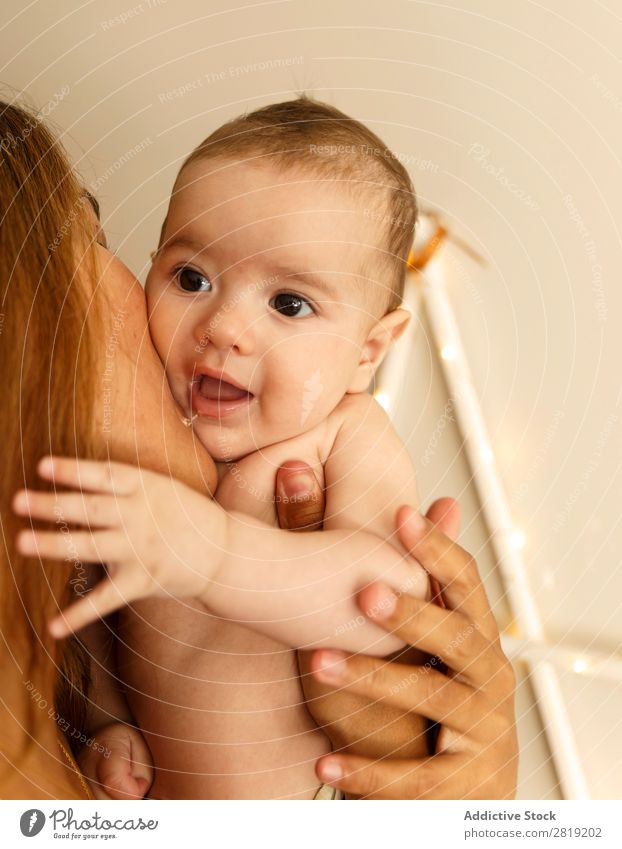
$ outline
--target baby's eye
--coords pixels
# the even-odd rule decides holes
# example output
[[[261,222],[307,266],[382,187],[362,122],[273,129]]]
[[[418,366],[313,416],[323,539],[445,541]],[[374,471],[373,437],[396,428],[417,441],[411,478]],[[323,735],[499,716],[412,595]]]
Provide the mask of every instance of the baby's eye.
[[[290,317],[296,317],[309,315],[314,313],[313,307],[306,299],[294,293],[279,293],[271,299],[270,304],[275,309],[283,315]]]
[[[198,293],[209,292],[212,288],[212,283],[205,275],[189,267],[183,267],[177,273],[177,277],[179,285],[182,290],[187,292]]]

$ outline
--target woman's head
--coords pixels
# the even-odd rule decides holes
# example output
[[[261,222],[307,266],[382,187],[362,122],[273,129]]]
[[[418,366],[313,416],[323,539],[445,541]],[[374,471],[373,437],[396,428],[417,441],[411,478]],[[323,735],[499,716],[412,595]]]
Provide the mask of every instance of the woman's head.
[[[2,392],[0,416],[3,450],[3,486],[0,498],[4,543],[0,556],[0,632],[4,638],[0,646],[1,667],[20,672],[23,686],[15,688],[11,704],[29,719],[28,730],[35,737],[37,726],[48,718],[28,688],[30,682],[40,692],[50,692],[57,676],[55,647],[46,630],[46,621],[65,597],[72,573],[82,565],[71,561],[69,550],[66,566],[52,566],[18,556],[13,545],[18,525],[9,506],[13,492],[36,482],[36,462],[46,453],[93,456],[95,435],[92,423],[96,389],[92,376],[95,357],[94,329],[97,318],[90,307],[92,288],[85,273],[92,267],[92,225],[82,189],[58,140],[37,118],[16,105],[0,102],[0,365]]]

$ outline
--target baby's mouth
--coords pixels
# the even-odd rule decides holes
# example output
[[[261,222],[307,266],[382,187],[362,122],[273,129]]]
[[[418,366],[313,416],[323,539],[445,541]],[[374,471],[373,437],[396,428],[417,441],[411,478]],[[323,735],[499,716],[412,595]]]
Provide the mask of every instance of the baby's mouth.
[[[190,400],[191,412],[190,418],[186,420],[187,424],[191,424],[197,416],[220,420],[248,410],[254,398],[253,394],[244,389],[218,377],[203,373],[195,376],[191,383],[191,396]]]
[[[199,394],[206,399],[221,402],[229,402],[238,401],[252,397],[252,394],[238,387],[219,379],[206,375],[201,375],[196,378]]]

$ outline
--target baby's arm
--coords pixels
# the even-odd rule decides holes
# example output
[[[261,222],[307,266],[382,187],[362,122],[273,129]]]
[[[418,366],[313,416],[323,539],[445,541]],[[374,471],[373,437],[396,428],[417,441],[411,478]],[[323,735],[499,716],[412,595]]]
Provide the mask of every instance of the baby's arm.
[[[219,616],[235,620],[291,646],[302,648],[326,646],[383,655],[402,647],[402,641],[362,619],[352,597],[368,582],[381,579],[399,592],[426,595],[427,577],[420,567],[378,536],[365,531],[333,528],[325,531],[298,535],[272,528],[243,514],[226,513],[219,506],[175,480],[130,466],[58,458],[40,465],[40,473],[59,484],[101,494],[49,493],[20,493],[14,501],[16,511],[37,518],[52,518],[60,508],[67,521],[100,529],[73,533],[73,549],[79,557],[108,562],[108,578],[54,622],[54,634],[60,637],[129,602],[154,595],[195,596]],[[58,532],[23,531],[17,541],[21,551],[55,559],[65,558],[67,542]]]

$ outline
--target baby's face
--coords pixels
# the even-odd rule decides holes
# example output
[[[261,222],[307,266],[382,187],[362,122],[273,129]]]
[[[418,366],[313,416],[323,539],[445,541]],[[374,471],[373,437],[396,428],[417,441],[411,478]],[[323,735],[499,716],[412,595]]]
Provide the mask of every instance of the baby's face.
[[[151,334],[166,371],[175,400],[185,410],[199,439],[217,460],[233,460],[306,431],[325,419],[352,387],[369,329],[379,317],[371,314],[370,283],[365,277],[377,264],[377,229],[363,211],[364,202],[336,182],[323,182],[309,174],[278,171],[271,166],[208,161],[194,163],[183,172],[169,209],[161,248],[155,258],[146,285]]]

